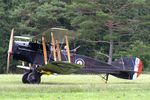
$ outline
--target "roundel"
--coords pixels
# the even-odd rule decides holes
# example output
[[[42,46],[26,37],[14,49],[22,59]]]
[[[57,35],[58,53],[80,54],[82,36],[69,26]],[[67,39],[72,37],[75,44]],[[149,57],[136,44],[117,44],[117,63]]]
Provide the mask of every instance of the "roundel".
[[[79,58],[78,57],[75,61],[76,64],[85,65],[85,63],[83,59]]]

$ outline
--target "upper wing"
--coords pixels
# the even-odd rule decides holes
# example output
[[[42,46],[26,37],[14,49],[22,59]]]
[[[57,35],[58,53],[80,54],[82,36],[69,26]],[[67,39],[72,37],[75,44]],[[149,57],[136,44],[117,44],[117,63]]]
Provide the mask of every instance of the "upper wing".
[[[57,40],[58,40],[59,43],[64,43],[64,39],[65,35],[69,36],[74,37],[74,36],[73,32],[68,30],[69,29],[57,28],[51,28],[45,31],[41,34],[38,35],[33,38],[33,40],[36,40],[41,41],[42,36],[45,36],[45,41],[49,43],[51,43],[51,33],[52,31],[54,35],[54,39]]]

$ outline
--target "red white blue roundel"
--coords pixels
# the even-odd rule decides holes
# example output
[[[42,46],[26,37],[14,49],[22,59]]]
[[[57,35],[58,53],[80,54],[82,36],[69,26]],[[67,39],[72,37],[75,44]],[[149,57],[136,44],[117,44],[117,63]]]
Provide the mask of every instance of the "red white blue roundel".
[[[81,58],[77,58],[75,61],[75,64],[85,65],[85,61]]]
[[[142,66],[143,68],[142,61],[138,58],[136,58],[134,62],[135,62],[134,66],[134,70],[135,72],[132,79],[134,80],[135,79],[142,73]]]

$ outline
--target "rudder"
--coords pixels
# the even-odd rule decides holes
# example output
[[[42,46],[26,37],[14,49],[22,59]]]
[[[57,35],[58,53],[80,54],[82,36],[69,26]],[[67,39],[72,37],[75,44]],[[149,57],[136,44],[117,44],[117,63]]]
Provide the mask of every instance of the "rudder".
[[[113,62],[112,65],[116,66],[120,71],[118,72],[120,73],[114,74],[116,73],[112,74],[110,75],[112,75],[119,78],[128,79],[133,80],[137,78],[138,76],[139,78],[139,76],[142,72],[142,66],[143,68],[142,62],[139,58],[135,57],[130,58],[126,57],[124,58],[122,58]]]

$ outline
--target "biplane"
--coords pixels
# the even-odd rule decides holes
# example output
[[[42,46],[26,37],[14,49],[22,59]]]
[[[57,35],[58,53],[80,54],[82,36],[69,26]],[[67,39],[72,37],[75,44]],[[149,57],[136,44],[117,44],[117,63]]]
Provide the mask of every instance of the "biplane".
[[[13,59],[22,61],[27,63],[22,63],[22,65],[18,65],[17,67],[21,68],[26,70],[24,74],[23,73],[22,81],[23,83],[32,84],[39,84],[41,81],[41,76],[45,74],[52,74],[54,73],[61,74],[105,74],[104,78],[107,83],[108,79],[108,75],[112,75],[119,78],[133,80],[135,79],[141,74],[142,70],[142,62],[139,58],[135,57],[124,57],[112,62],[112,64],[109,64],[105,62],[96,59],[83,55],[76,54],[76,50],[79,49],[80,46],[77,47],[71,50],[70,51],[68,40],[68,36],[67,38],[68,30],[66,33],[66,29],[52,28],[51,31],[45,32],[42,34],[38,36],[32,37],[14,36],[14,29],[11,30],[9,45],[7,63],[7,72],[9,71],[10,59],[13,55]],[[64,48],[60,47],[60,44],[64,44]],[[63,29],[64,33],[61,31],[61,33],[59,32],[58,31]]]

